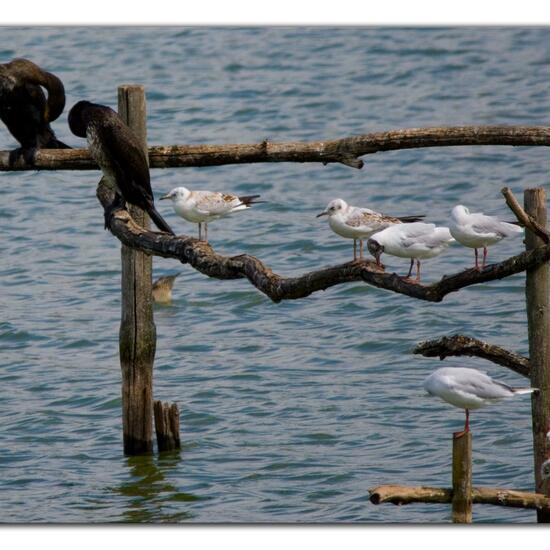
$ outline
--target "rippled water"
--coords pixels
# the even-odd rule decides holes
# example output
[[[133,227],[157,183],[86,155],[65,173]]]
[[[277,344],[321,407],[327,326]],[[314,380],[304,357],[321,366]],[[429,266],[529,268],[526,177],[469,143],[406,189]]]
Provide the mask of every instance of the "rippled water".
[[[122,455],[120,384],[117,338],[120,316],[119,243],[102,228],[102,213],[94,194],[99,172],[0,173],[1,283],[0,458],[0,521],[11,522],[449,522],[449,505],[372,506],[367,490],[381,483],[450,486],[450,433],[461,426],[464,413],[424,395],[421,381],[441,363],[410,354],[417,341],[462,331],[527,355],[523,275],[463,290],[433,305],[360,284],[341,285],[303,300],[274,304],[243,280],[218,282],[167,259],[154,258],[155,275],[183,271],[174,288],[174,305],[155,309],[158,342],[155,369],[155,397],[180,404],[183,445],[181,456],[127,458]],[[1,61],[25,55],[59,76],[65,82],[69,107],[81,98],[116,106],[116,87],[124,83],[142,83],[147,89],[149,144],[221,143],[331,139],[378,130],[456,124],[549,124],[550,34],[547,28],[93,28],[11,28],[2,28]],[[524,188],[548,183],[548,152],[542,148],[467,147],[400,151],[368,156],[363,170],[313,164],[266,164],[152,171],[156,197],[177,185],[261,194],[269,202],[241,215],[211,224],[209,238],[218,251],[228,254],[249,252],[267,261],[278,274],[293,275],[351,259],[351,244],[336,237],[315,215],[334,197],[395,214],[427,213],[433,222],[446,223],[452,206],[459,202],[509,217],[499,191],[505,184],[520,196]],[[533,490],[529,398],[520,398],[474,413],[474,484]],[[471,251],[457,246],[424,266],[426,281],[462,269],[472,261]],[[534,512],[476,505],[474,522],[534,522]],[[493,364],[449,358],[446,363],[475,365],[514,385],[524,380]],[[490,259],[499,260],[522,249],[521,238],[491,248]],[[177,231],[195,234],[197,228],[177,218],[165,203],[159,209]],[[54,124],[59,139],[75,146],[84,145],[67,130],[67,111]],[[12,149],[16,143],[1,126],[0,149]],[[387,258],[390,267],[403,274],[407,261]]]

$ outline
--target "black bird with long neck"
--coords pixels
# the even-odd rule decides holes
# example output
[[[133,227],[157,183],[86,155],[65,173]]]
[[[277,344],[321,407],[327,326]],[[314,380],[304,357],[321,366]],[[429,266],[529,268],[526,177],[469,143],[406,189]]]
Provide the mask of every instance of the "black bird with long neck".
[[[114,204],[105,213],[105,228],[110,228],[110,219],[114,210],[124,208],[126,202],[136,206],[147,212],[157,227],[162,231],[173,234],[172,230],[155,208],[150,179],[149,169],[144,151],[136,135],[123,121],[118,114],[109,107],[85,101],[79,101],[70,110],[68,120],[71,131],[77,136],[86,138],[90,154],[101,168],[105,177],[116,191]]]
[[[12,167],[21,155],[27,163],[32,164],[35,151],[40,148],[57,149],[71,148],[57,139],[50,123],[59,117],[65,107],[65,96],[64,87],[60,79],[27,59],[17,58],[6,64],[0,64],[0,118],[13,136],[22,145],[10,153],[9,162]],[[47,91],[47,99],[44,93],[43,88]]]

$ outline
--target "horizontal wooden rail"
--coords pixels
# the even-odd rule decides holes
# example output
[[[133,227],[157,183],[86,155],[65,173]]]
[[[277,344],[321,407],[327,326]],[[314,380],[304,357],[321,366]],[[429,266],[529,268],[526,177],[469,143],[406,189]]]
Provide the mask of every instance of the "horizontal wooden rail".
[[[339,163],[356,168],[363,167],[361,156],[382,151],[417,148],[452,146],[495,145],[518,146],[550,146],[550,126],[460,126],[452,127],[414,128],[372,133],[334,140],[307,142],[270,142],[266,140],[256,144],[196,145],[164,145],[148,147],[150,168],[192,167],[265,162],[304,162]],[[98,168],[86,149],[56,150],[41,149],[36,153],[34,165],[27,165],[21,157],[13,168],[8,163],[9,151],[0,151],[0,171],[17,170],[93,170]]]
[[[413,503],[451,503],[453,491],[449,488],[419,487],[412,487],[396,485],[382,485],[369,491],[370,495],[370,500],[373,504],[390,503],[397,505],[403,505]],[[550,499],[541,494],[507,489],[485,487],[481,488],[472,487],[472,503],[477,504],[488,504],[520,508],[550,510]]]

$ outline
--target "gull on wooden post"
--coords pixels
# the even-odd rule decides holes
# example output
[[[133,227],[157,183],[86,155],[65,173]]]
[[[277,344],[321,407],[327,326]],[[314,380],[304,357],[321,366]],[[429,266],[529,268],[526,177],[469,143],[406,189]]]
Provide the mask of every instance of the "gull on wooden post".
[[[329,225],[335,233],[345,238],[353,239],[354,243],[354,260],[357,260],[357,240],[359,240],[360,246],[360,258],[363,258],[363,240],[367,239],[375,233],[391,225],[407,222],[413,222],[420,221],[424,216],[413,216],[395,217],[382,214],[367,208],[356,207],[348,204],[342,199],[334,199],[329,202],[325,210],[318,214],[317,218],[324,216],[328,216]]]
[[[171,200],[174,210],[176,214],[188,221],[198,223],[199,233],[199,240],[202,240],[202,225],[204,222],[204,241],[208,241],[207,230],[209,221],[224,217],[228,214],[242,210],[248,209],[251,205],[266,202],[254,200],[260,197],[260,195],[253,195],[239,196],[226,193],[203,190],[190,190],[185,187],[181,186],[173,189],[168,193],[160,198],[160,200]]]
[[[451,213],[452,219],[450,226],[450,231],[452,235],[458,242],[467,247],[474,248],[475,254],[475,269],[478,271],[485,268],[487,253],[487,247],[501,241],[503,238],[513,236],[523,232],[523,228],[511,223],[501,221],[496,217],[486,215],[482,213],[470,213],[469,209],[462,205],[458,205],[453,208]],[[478,249],[483,247],[483,257],[481,269],[479,266],[478,257]]]
[[[538,388],[514,388],[492,378],[484,372],[475,369],[463,367],[444,367],[436,370],[426,378],[423,384],[424,389],[431,395],[436,396],[449,403],[465,410],[466,417],[464,428],[461,432],[455,432],[454,436],[458,438],[469,431],[469,410],[477,409],[485,406],[516,395],[527,394],[538,391]]]
[[[383,252],[397,257],[410,258],[410,268],[406,278],[410,278],[415,260],[417,266],[415,282],[420,280],[420,259],[426,259],[436,257],[442,253],[454,239],[446,227],[438,227],[434,224],[416,222],[393,225],[373,235],[367,242],[368,250],[375,258],[378,265],[380,265],[380,257]]]

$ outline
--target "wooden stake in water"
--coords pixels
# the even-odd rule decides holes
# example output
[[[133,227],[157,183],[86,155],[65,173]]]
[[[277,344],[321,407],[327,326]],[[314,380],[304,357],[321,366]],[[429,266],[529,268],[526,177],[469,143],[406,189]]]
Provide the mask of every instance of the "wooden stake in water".
[[[124,453],[130,455],[153,453],[153,364],[156,347],[156,330],[153,318],[152,285],[152,257],[122,245],[121,253],[122,261],[122,278],[121,282],[122,300],[122,316],[119,337],[122,384],[123,427]],[[146,109],[144,87],[135,85],[123,85],[118,88],[118,110],[121,117],[141,140],[145,151],[147,151],[146,136]],[[130,214],[137,223],[143,227],[149,228],[149,216],[139,208],[129,205]]]
[[[452,517],[453,523],[472,523],[472,441],[471,432],[467,431],[458,437],[453,436],[452,480]]]
[[[180,449],[179,420],[179,410],[177,404],[164,403],[160,401],[154,401],[154,416],[158,450],[159,452]]]
[[[550,429],[550,268],[547,262],[535,268],[526,270],[526,300],[529,342],[529,357],[531,372],[531,385],[541,390],[537,393],[532,395],[532,423],[536,492],[550,497],[550,480],[543,482],[541,474],[541,466],[544,461],[550,458],[550,442],[546,435]],[[546,194],[543,188],[525,189],[524,196],[524,209],[538,224],[546,228],[547,222]],[[526,229],[525,241],[526,249],[530,250],[544,244],[541,238]],[[537,519],[539,523],[550,523],[550,510],[537,510]]]

